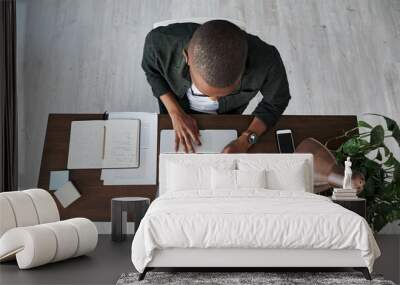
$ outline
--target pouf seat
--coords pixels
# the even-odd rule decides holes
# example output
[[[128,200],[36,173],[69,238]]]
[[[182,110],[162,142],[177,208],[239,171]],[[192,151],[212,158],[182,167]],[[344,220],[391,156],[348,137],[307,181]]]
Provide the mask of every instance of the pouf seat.
[[[98,241],[98,233],[96,227],[93,222],[85,218],[74,218],[62,221],[59,221],[59,215],[57,207],[52,197],[47,191],[40,189],[32,189],[24,191],[6,192],[0,193],[0,213],[1,217],[0,226],[0,262],[16,259],[20,269],[26,269],[83,255],[88,253],[95,249]]]

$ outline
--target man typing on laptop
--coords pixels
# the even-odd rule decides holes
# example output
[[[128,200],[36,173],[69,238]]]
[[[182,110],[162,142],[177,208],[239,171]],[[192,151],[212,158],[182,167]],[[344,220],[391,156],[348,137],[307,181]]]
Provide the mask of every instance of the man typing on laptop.
[[[199,131],[195,120],[189,114],[241,114],[255,95],[260,91],[263,97],[253,112],[255,117],[245,132],[224,148],[224,152],[231,153],[244,153],[255,143],[260,136],[275,124],[287,106],[290,99],[289,87],[284,66],[278,51],[275,47],[267,44],[255,36],[248,34],[232,23],[222,20],[212,20],[201,25],[193,23],[180,23],[154,29],[146,36],[142,65],[154,95],[158,100],[160,108],[160,113],[166,113],[170,115],[175,133],[175,147],[177,151],[182,143],[185,152],[194,152],[194,144],[201,145]]]

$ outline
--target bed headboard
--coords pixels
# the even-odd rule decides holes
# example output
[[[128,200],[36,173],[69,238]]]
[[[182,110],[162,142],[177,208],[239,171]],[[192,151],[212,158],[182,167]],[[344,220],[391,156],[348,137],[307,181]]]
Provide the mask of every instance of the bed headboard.
[[[313,158],[312,154],[273,154],[269,153],[245,154],[174,154],[166,153],[164,154],[160,154],[159,159],[159,186],[158,195],[162,195],[168,190],[166,187],[168,165],[170,162],[186,164],[188,163],[201,166],[207,165],[211,165],[221,160],[227,161],[231,160],[235,163],[236,167],[242,163],[250,163],[254,162],[254,165],[261,164],[266,164],[272,166],[279,163],[283,168],[283,172],[286,164],[288,168],[294,163],[299,163],[303,162],[306,185],[306,191],[313,193]]]

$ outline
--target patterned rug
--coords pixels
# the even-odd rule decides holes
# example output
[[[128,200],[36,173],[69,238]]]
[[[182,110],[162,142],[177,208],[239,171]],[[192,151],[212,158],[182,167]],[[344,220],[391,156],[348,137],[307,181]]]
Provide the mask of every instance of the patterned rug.
[[[122,274],[116,284],[119,285],[132,285],[141,284],[139,285],[154,284],[161,285],[165,284],[176,285],[197,284],[230,285],[264,284],[271,285],[292,285],[305,284],[328,285],[356,285],[360,284],[377,285],[396,285],[391,281],[385,280],[380,276],[376,276],[372,275],[373,281],[366,280],[361,273],[357,272],[267,272],[148,272],[144,280],[138,281],[138,273],[134,273]]]

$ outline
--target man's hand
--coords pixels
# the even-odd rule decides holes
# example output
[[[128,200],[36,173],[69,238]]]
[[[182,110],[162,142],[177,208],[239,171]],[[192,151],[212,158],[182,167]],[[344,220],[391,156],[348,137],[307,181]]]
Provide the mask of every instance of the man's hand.
[[[175,133],[175,151],[177,152],[179,149],[179,145],[182,144],[186,153],[191,152],[195,152],[193,145],[195,142],[197,145],[201,145],[201,142],[199,138],[200,135],[196,120],[181,110],[177,112],[171,112],[170,115]]]
[[[249,149],[251,145],[249,143],[246,136],[242,135],[237,139],[232,141],[224,148],[223,153],[246,153]]]
[[[172,121],[173,127],[175,131],[175,151],[177,152],[179,149],[179,145],[182,144],[186,153],[191,152],[195,152],[193,145],[194,142],[198,145],[202,145],[201,144],[199,137],[200,136],[196,121],[190,116],[185,113],[179,105],[176,100],[175,96],[172,92],[168,92],[160,97],[160,99],[167,109]]]

